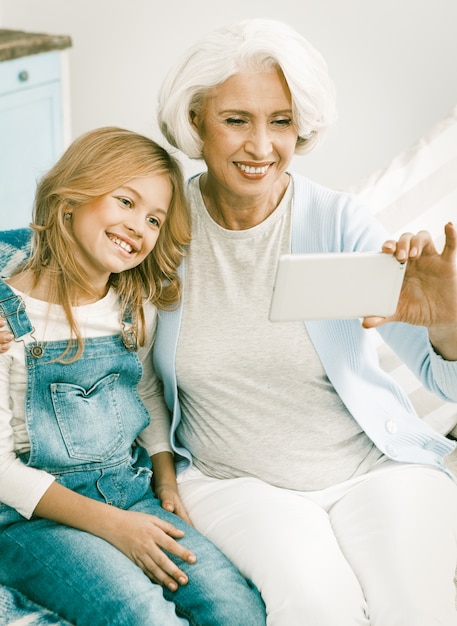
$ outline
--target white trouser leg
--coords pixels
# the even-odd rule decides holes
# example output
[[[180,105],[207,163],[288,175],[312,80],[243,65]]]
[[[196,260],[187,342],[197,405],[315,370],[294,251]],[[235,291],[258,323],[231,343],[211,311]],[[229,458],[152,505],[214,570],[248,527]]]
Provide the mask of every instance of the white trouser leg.
[[[457,613],[455,608],[456,590],[453,580],[457,561],[457,485],[447,476],[438,470],[421,466],[402,466],[370,473],[365,480],[355,485],[334,504],[329,511],[331,523],[340,546],[363,588],[369,609],[371,626],[457,626]]]
[[[319,492],[303,493],[281,489],[251,478],[220,480],[207,477],[194,468],[179,475],[180,493],[195,526],[224,551],[245,575],[257,585],[266,603],[269,626],[456,626],[454,573],[457,560],[457,486],[443,473],[427,467],[386,464],[386,466],[363,477]]]
[[[246,478],[223,480],[208,478],[192,468],[180,476],[180,493],[195,526],[223,550],[245,575],[257,585],[267,606],[267,626],[368,626],[369,622],[365,615],[365,600],[357,580],[338,546],[326,512],[313,502],[292,492],[274,487],[255,479]]]

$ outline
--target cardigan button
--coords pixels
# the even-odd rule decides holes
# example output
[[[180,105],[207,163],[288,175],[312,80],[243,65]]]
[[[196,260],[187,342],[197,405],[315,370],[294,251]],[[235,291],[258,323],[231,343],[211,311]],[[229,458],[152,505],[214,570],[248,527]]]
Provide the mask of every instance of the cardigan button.
[[[395,449],[395,446],[391,445],[392,444],[387,444],[386,447],[386,452],[388,456],[392,458],[396,458],[398,455],[398,454]]]
[[[398,430],[397,425],[393,420],[387,420],[385,424],[386,431],[391,434],[395,434],[397,431]]]

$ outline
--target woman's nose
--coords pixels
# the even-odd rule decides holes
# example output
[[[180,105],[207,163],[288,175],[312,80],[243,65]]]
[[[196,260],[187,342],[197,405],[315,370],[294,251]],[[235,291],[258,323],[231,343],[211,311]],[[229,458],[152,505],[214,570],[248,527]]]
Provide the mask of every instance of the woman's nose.
[[[271,155],[272,147],[272,141],[268,130],[262,126],[260,127],[255,127],[252,131],[246,142],[245,149],[258,160]]]

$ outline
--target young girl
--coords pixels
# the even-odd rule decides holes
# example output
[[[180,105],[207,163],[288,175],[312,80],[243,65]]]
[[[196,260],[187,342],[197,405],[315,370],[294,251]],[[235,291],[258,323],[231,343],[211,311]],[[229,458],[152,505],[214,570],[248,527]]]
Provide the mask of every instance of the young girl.
[[[0,582],[21,592],[75,625],[173,626],[177,624],[257,625],[265,623],[264,607],[256,589],[251,587],[220,551],[184,521],[187,516],[178,498],[169,439],[168,415],[152,365],[151,352],[156,320],[156,309],[177,306],[181,292],[177,269],[190,234],[180,166],[165,150],[147,138],[129,131],[110,127],[90,132],[75,141],[37,187],[33,225],[34,237],[31,256],[18,273],[0,284],[0,310],[16,340],[9,351],[0,355]],[[162,502],[151,491],[151,460],[154,471],[154,486]]]

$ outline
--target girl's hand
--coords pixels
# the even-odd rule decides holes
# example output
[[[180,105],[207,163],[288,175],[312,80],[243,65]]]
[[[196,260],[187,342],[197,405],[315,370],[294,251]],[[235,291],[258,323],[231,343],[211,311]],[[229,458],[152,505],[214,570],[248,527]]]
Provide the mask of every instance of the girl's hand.
[[[164,451],[151,456],[151,460],[153,469],[153,490],[161,502],[164,509],[177,515],[189,524],[192,525],[191,521],[183,504],[180,498],[177,485],[173,456],[170,452]]]
[[[174,513],[190,525],[192,525],[191,520],[184,506],[177,490],[176,485],[161,485],[155,487],[155,492],[161,503],[163,508],[168,511]]]
[[[0,316],[0,352],[6,352],[10,347],[11,342],[14,340],[14,335],[10,332],[9,328],[6,323],[5,319]]]
[[[165,586],[173,591],[177,590],[178,585],[185,585],[188,581],[187,575],[167,556],[166,552],[170,553],[191,564],[196,561],[195,555],[176,540],[184,537],[184,532],[167,522],[155,516],[138,512],[115,509],[112,517],[117,519],[115,525],[104,533],[104,538],[121,551],[129,558],[154,582]]]
[[[91,533],[110,543],[135,563],[152,581],[166,586],[173,591],[188,582],[187,576],[171,559],[166,553],[167,552],[189,563],[196,562],[196,556],[176,540],[185,536],[183,531],[154,515],[133,511],[127,511],[87,497],[72,491],[55,481],[51,484],[38,503],[34,511],[35,515]]]

